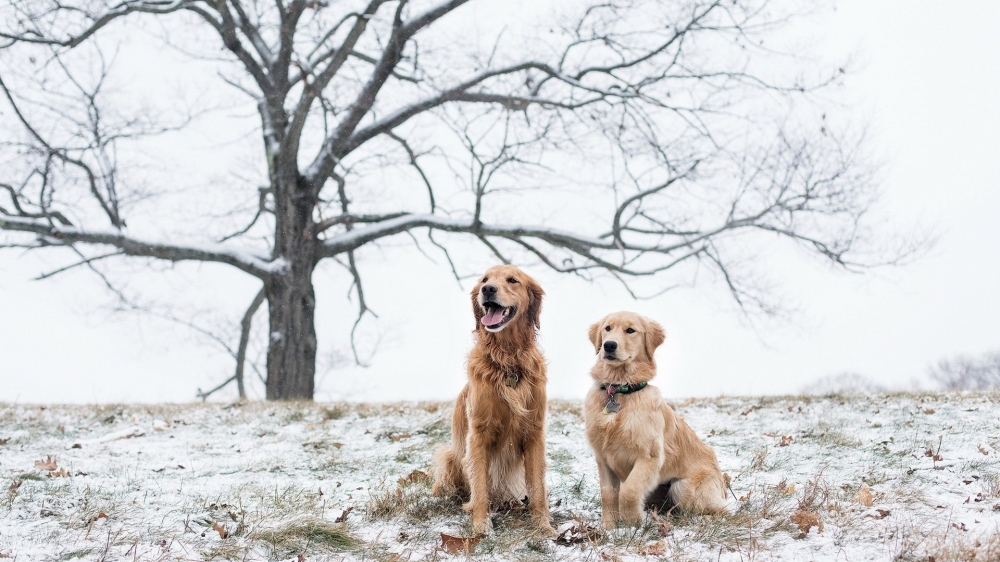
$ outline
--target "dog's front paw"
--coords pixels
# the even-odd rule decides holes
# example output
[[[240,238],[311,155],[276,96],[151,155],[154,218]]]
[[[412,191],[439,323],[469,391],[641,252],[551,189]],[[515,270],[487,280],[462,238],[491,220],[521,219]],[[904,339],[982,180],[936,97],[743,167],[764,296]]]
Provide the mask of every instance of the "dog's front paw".
[[[555,538],[558,534],[554,528],[551,525],[550,521],[546,519],[544,520],[540,519],[536,521],[536,525],[539,533],[543,536],[549,538]]]
[[[627,524],[631,526],[637,526],[641,524],[643,518],[641,509],[633,508],[621,510],[621,519]]]
[[[614,530],[617,526],[617,519],[613,516],[606,516],[602,517],[601,524],[602,529],[607,530]]]
[[[493,526],[491,519],[488,516],[479,520],[475,519],[472,522],[472,526],[474,534],[479,535],[487,535],[492,534]]]

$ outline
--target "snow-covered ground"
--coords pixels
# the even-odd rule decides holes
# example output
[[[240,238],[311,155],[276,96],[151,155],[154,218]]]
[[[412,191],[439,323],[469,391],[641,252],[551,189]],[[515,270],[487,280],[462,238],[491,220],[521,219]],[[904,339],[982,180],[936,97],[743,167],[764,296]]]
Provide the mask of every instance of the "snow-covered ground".
[[[441,548],[441,534],[468,536],[467,518],[456,502],[431,497],[425,476],[433,451],[449,437],[450,404],[335,405],[250,403],[241,405],[137,406],[44,406],[0,405],[0,558],[23,560],[414,560],[458,557]],[[600,560],[934,560],[1000,560],[1000,393],[839,397],[723,398],[676,403],[677,409],[717,452],[723,469],[732,476],[732,515],[719,517],[663,517],[642,527],[603,534],[594,529],[600,510],[597,478],[578,405],[555,401],[550,408],[548,438],[550,500],[555,526],[566,534],[558,541],[535,536],[525,515],[517,510],[496,515],[494,535],[483,538],[472,551],[473,559]]]

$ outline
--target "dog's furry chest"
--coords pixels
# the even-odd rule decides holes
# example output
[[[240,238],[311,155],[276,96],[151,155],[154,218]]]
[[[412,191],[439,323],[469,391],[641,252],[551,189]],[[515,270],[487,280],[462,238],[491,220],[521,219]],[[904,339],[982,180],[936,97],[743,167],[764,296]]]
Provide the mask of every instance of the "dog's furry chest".
[[[635,396],[619,396],[620,408],[617,413],[605,413],[604,404],[607,398],[604,393],[592,391],[587,400],[586,415],[587,435],[595,451],[600,451],[605,463],[615,472],[620,475],[627,475],[639,458],[662,458],[662,423],[656,423],[663,418],[657,408],[650,407],[649,400]]]

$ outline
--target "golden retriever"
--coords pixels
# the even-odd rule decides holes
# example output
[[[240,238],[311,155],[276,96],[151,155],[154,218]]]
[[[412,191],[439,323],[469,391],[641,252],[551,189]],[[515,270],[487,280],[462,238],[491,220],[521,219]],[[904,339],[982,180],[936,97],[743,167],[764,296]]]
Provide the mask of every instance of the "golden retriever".
[[[528,499],[528,507],[537,526],[547,534],[552,534],[545,483],[546,363],[535,342],[544,291],[536,281],[513,265],[490,267],[471,292],[473,312],[476,320],[475,344],[468,357],[468,381],[456,400],[452,423],[452,444],[436,452],[433,493],[437,496],[458,493],[469,498],[462,508],[469,512],[474,530],[479,533],[491,531],[490,504]]]
[[[659,324],[635,313],[618,311],[590,326],[589,337],[599,357],[591,372],[594,383],[585,400],[586,433],[597,460],[601,491],[602,527],[614,528],[620,520],[633,525],[641,522],[643,504],[651,497],[665,491],[671,503],[679,509],[696,514],[718,513],[726,510],[726,483],[713,450],[702,442],[682,418],[665,402],[657,388],[647,384],[656,374],[654,352],[665,340],[665,332]]]

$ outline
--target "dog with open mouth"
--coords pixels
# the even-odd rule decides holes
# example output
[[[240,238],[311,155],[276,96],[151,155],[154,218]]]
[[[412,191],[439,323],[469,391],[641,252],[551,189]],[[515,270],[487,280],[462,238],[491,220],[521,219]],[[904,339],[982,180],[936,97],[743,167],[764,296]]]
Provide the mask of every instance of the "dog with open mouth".
[[[470,513],[473,528],[478,534],[492,530],[489,506],[526,500],[535,524],[546,534],[555,535],[551,526],[545,482],[546,363],[536,343],[543,292],[538,283],[524,272],[510,265],[490,267],[471,292],[473,312],[476,320],[475,344],[468,357],[468,381],[456,400],[452,422],[452,443],[438,451],[435,457],[433,494],[438,495],[458,494],[468,499],[462,508]]]
[[[663,399],[658,389],[648,383],[656,375],[655,350],[665,341],[665,332],[658,323],[632,312],[617,312],[609,315],[590,327],[589,336],[597,354],[597,362],[591,372],[594,383],[585,400],[584,411],[587,437],[595,453],[600,481],[603,528],[614,528],[620,519],[633,526],[641,523],[643,506],[657,509],[676,508],[691,514],[722,513],[726,508],[726,476],[721,472],[715,453]]]

